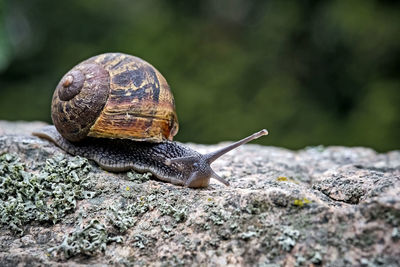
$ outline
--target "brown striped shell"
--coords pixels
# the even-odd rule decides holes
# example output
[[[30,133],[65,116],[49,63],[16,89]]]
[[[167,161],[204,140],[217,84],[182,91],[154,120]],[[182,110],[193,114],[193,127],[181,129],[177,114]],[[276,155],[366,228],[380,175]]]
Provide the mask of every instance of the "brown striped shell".
[[[160,142],[166,140],[172,140],[178,129],[178,124],[173,95],[164,77],[151,65],[140,58],[125,54],[117,53],[106,53],[88,59],[77,65],[62,78],[55,90],[52,101],[52,120],[58,131],[67,139],[71,141],[83,140],[86,136],[104,138],[118,138],[142,141]]]

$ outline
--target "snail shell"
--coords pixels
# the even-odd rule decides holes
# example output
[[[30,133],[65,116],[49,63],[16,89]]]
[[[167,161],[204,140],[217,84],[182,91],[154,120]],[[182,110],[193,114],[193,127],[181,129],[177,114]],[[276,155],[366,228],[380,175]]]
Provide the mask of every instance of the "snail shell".
[[[66,73],[59,83],[53,95],[51,110],[53,123],[62,136],[70,141],[79,141],[87,137],[132,139],[138,141],[161,142],[165,140],[172,140],[178,129],[178,123],[173,95],[164,77],[152,65],[137,57],[120,53],[106,53],[85,60]]]

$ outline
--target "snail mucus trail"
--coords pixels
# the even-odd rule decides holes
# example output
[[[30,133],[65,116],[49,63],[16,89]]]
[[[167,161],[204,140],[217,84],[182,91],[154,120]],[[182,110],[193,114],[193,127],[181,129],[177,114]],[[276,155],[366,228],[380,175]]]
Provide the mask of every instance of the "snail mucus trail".
[[[224,154],[241,145],[269,133],[265,129],[217,151],[203,155],[177,142],[171,141],[179,129],[175,106],[175,102],[169,86],[165,79],[157,69],[147,62],[137,57],[120,53],[105,53],[88,59],[80,63],[66,73],[57,86],[52,98],[51,115],[54,126],[48,126],[32,134],[51,141],[70,154],[83,156],[96,162],[103,169],[115,172],[126,171],[131,169],[141,172],[150,172],[160,180],[189,187],[207,187],[211,177],[226,185],[230,184],[226,180],[220,177],[211,169],[210,164]]]

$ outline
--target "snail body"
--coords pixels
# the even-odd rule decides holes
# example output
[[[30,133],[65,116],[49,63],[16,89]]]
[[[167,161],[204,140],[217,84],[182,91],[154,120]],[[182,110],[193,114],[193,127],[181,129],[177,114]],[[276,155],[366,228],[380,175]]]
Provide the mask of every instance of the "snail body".
[[[172,140],[178,129],[178,124],[173,96],[165,79],[153,66],[141,59],[128,55],[117,53],[108,53],[93,57],[77,65],[62,78],[54,93],[52,103],[52,119],[55,126],[47,126],[33,134],[51,141],[68,153],[85,157],[94,161],[103,169],[114,172],[127,171],[132,169],[141,172],[150,172],[160,180],[189,187],[207,187],[211,177],[229,186],[227,181],[216,174],[210,166],[213,161],[233,149],[268,133],[263,130],[212,153],[202,154]]]

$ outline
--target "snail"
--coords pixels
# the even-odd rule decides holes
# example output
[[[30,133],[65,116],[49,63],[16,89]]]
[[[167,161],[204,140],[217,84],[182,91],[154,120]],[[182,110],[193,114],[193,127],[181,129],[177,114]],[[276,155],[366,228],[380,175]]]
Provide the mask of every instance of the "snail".
[[[178,142],[172,141],[178,130],[178,123],[173,95],[164,77],[152,65],[137,57],[120,53],[104,53],[90,58],[80,63],[66,73],[57,86],[53,95],[51,109],[51,115],[54,125],[46,126],[32,134],[51,141],[65,151],[73,155],[79,155],[94,161],[103,169],[114,172],[133,170],[140,172],[150,172],[160,180],[174,184],[195,188],[208,186],[211,177],[228,186],[229,182],[217,175],[210,166],[213,161],[235,148],[259,137],[268,134],[267,130],[262,130],[217,151],[206,154],[202,154],[191,149]]]

